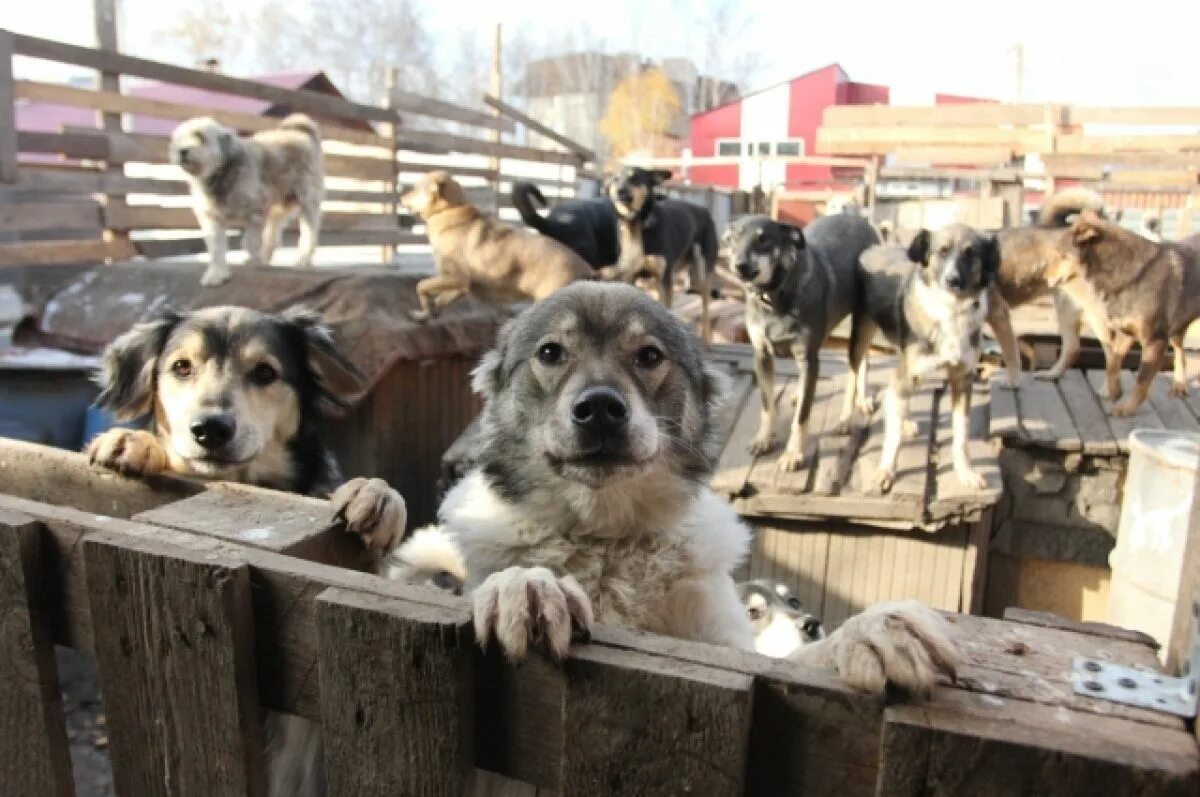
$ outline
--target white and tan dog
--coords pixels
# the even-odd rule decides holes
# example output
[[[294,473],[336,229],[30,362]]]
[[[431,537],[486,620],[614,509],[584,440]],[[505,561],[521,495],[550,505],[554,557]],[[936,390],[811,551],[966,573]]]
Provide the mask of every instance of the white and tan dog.
[[[227,281],[231,275],[226,258],[226,230],[242,228],[248,266],[269,265],[284,228],[292,217],[298,217],[299,235],[297,266],[311,266],[319,234],[324,186],[323,159],[318,125],[306,115],[296,113],[282,120],[278,128],[259,132],[249,138],[240,138],[235,131],[206,116],[183,122],[173,133],[170,145],[170,161],[182,168],[188,179],[197,219],[206,240],[210,263],[200,282],[210,287]]]
[[[503,330],[497,349],[486,355],[476,373],[476,387],[486,397],[477,467],[448,493],[439,512],[440,525],[423,532],[461,550],[472,593],[476,634],[483,645],[494,640],[510,659],[520,659],[534,646],[560,658],[567,653],[573,630],[587,632],[598,622],[750,650],[755,647],[751,624],[731,574],[747,554],[750,534],[729,504],[707,487],[717,450],[715,418],[726,378],[703,360],[699,342],[671,313],[630,285],[589,283],[571,285],[526,311]],[[916,602],[875,606],[847,621],[835,634],[797,650],[794,660],[835,671],[852,687],[879,693],[890,683],[919,694],[931,689],[940,673],[953,674],[959,655],[944,618]]]

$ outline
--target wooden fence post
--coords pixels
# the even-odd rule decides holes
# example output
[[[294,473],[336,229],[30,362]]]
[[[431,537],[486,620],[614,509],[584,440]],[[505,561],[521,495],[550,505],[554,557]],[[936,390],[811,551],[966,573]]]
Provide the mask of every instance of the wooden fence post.
[[[12,183],[18,180],[18,156],[15,110],[15,89],[13,71],[13,52],[12,33],[0,29],[0,182]]]
[[[74,792],[52,633],[40,579],[44,568],[41,558],[41,527],[32,519],[12,512],[0,511],[0,785],[0,792],[37,797],[70,797]]]
[[[392,175],[385,188],[389,196],[385,209],[391,223],[398,224],[398,200],[400,188],[397,160],[399,145],[399,121],[384,123],[382,131],[388,140]],[[393,94],[397,85],[399,70],[394,66],[388,68],[385,81],[385,107],[393,110],[394,102]],[[392,262],[396,253],[396,245],[387,244],[382,247],[383,264],[387,265]]]
[[[502,23],[497,23],[495,27],[490,79],[490,94],[499,101],[503,101],[502,58]],[[500,179],[501,161],[499,154],[499,145],[501,141],[501,131],[498,124],[489,134],[496,151],[490,162],[490,167],[496,172],[492,183],[496,198],[497,217],[499,208]],[[501,114],[499,108],[493,108],[493,115],[498,120]]]
[[[116,793],[152,797],[261,797],[266,794],[261,715],[256,684],[254,637],[249,568],[243,562],[215,553],[203,553],[149,540],[134,540],[122,535],[102,533],[87,536],[83,544],[90,612],[95,629],[94,642],[108,722]]]
[[[94,0],[94,23],[98,48],[102,51],[119,53],[118,26],[118,0]],[[120,94],[120,77],[118,72],[104,70],[100,71],[100,89],[105,92]],[[122,132],[121,113],[103,112],[100,116],[101,129],[110,134],[118,134]],[[107,220],[102,234],[105,241],[112,242],[130,241],[129,230],[108,229]],[[105,218],[108,210],[125,204],[125,194],[106,193],[102,196],[101,203],[105,211]],[[124,176],[124,165],[109,163],[105,172],[119,176]]]
[[[364,797],[408,794],[461,796],[472,768],[474,639],[468,607],[440,608],[340,589],[330,588],[317,597],[321,715],[330,790],[333,797]]]

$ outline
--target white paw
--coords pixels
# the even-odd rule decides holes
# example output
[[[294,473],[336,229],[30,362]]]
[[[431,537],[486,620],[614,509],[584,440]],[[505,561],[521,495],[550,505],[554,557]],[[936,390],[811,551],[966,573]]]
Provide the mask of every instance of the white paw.
[[[796,471],[801,469],[806,463],[806,458],[803,451],[788,449],[782,452],[777,462],[778,469],[785,472]]]
[[[403,498],[382,479],[355,478],[340,486],[330,497],[336,516],[343,521],[347,532],[358,535],[368,549],[385,553],[390,552],[402,538],[407,520],[406,504]]]
[[[962,487],[972,490],[981,490],[987,488],[987,481],[981,474],[969,468],[956,470],[957,477]]]
[[[1033,377],[1038,380],[1049,381],[1056,381],[1062,377],[1063,373],[1060,369],[1053,368],[1045,370],[1039,371],[1033,373]]]
[[[483,648],[494,637],[507,658],[512,661],[524,659],[530,645],[541,647],[558,659],[566,657],[574,629],[585,636],[589,636],[595,619],[589,598],[573,577],[557,578],[550,570],[540,567],[533,568],[511,567],[489,576],[472,594],[476,638]]]
[[[907,419],[903,421],[901,434],[904,440],[911,440],[916,438],[919,432],[919,425],[915,420]]]
[[[890,491],[894,481],[894,472],[888,469],[880,468],[872,476],[864,487],[864,492],[869,495],[881,495]]]
[[[229,280],[231,276],[231,270],[227,267],[222,267],[210,266],[201,277],[200,284],[206,287],[213,287],[224,283]]]
[[[874,396],[865,396],[856,401],[856,407],[860,414],[865,418],[870,418],[874,413],[878,406],[878,402]]]
[[[154,435],[146,431],[121,428],[115,428],[106,431],[94,438],[87,448],[87,454],[91,463],[116,471],[128,476],[148,476],[161,473],[168,469],[168,458],[166,450]]]
[[[953,680],[961,663],[961,653],[951,637],[951,626],[941,615],[919,602],[907,602],[877,604],[850,618],[829,639],[834,665],[842,680],[852,688],[875,694],[882,694],[889,683],[914,695],[929,695],[940,673]]]
[[[773,431],[768,433],[759,435],[749,444],[748,449],[751,454],[757,456],[767,453],[775,447],[776,443],[776,439]]]

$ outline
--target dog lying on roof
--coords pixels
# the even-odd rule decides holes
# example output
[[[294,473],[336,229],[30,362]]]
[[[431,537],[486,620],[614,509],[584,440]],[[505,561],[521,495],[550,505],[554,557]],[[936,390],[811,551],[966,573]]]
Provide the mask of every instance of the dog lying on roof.
[[[439,511],[440,524],[423,532],[459,549],[472,594],[476,635],[482,644],[494,641],[511,660],[521,659],[534,647],[560,658],[566,655],[574,632],[587,634],[596,621],[752,651],[755,636],[731,574],[748,552],[749,531],[730,506],[707,486],[717,452],[716,415],[727,377],[703,359],[700,343],[674,315],[632,286],[591,282],[572,285],[527,310],[503,329],[496,349],[485,356],[475,374],[475,386],[485,397],[478,465],[448,493]],[[890,683],[921,695],[931,690],[939,674],[952,675],[960,658],[947,621],[924,605],[911,602],[877,605],[850,619],[837,631],[794,652],[794,661],[835,671],[852,687],[878,693]]]
[[[188,313],[165,312],[132,328],[107,348],[98,403],[125,421],[152,416],[154,432],[119,428],[101,433],[87,448],[92,462],[134,477],[169,472],[205,479],[231,481],[321,497],[329,496],[348,533],[357,534],[381,563],[403,536],[407,518],[404,499],[381,479],[356,478],[343,483],[338,465],[320,438],[328,416],[344,407],[344,398],[359,392],[361,375],[334,347],[333,339],[314,314],[297,310],[274,316],[239,307],[215,307]],[[326,792],[319,727],[301,718],[271,713],[266,722],[270,794],[312,797]],[[423,537],[407,547],[403,557],[387,559],[389,576],[411,583],[428,583],[451,590],[459,589],[466,573],[442,571],[440,562],[455,563]]]

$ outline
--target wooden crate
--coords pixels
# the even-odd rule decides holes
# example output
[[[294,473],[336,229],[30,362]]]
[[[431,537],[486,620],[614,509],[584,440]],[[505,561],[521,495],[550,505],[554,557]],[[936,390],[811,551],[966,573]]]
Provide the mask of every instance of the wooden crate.
[[[286,711],[321,722],[332,794],[464,794],[479,767],[521,780],[547,794],[865,795],[966,794],[1194,794],[1200,786],[1200,756],[1183,720],[1073,694],[1069,676],[1072,656],[1087,656],[1155,667],[1153,651],[1140,636],[1098,627],[1072,627],[1030,615],[1003,621],[959,615],[949,617],[966,658],[955,683],[942,683],[927,703],[884,702],[847,690],[836,677],[752,654],[613,628],[599,628],[589,644],[576,644],[562,667],[536,656],[516,668],[473,643],[468,600],[326,565],[352,550],[325,502],[249,488],[161,479],[150,484],[91,469],[79,455],[0,440],[0,522],[0,606],[4,607],[5,658],[0,671],[0,774],[7,793],[33,796],[72,793],[53,644],[94,652],[108,707],[108,731],[118,793],[144,795],[262,795],[265,777],[259,719],[266,708]],[[267,534],[240,535],[249,517],[276,517]],[[97,514],[98,506],[119,509],[124,518]]]

